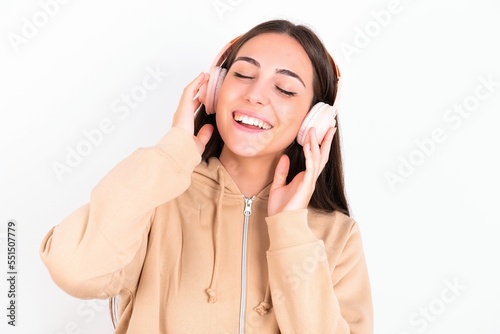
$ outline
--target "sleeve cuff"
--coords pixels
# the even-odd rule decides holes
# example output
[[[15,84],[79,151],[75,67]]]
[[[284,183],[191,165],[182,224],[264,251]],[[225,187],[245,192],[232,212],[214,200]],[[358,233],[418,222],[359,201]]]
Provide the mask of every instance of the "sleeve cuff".
[[[155,146],[161,153],[170,152],[174,152],[174,155],[181,157],[185,164],[191,166],[195,166],[199,164],[201,160],[201,156],[199,152],[196,144],[193,139],[193,135],[189,133],[183,129],[176,127],[172,127],[159,141]]]

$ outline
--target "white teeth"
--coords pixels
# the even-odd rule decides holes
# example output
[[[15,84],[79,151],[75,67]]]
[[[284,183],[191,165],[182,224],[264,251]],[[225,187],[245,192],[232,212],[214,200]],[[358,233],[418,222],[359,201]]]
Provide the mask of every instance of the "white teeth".
[[[266,130],[270,129],[272,126],[264,121],[247,115],[237,114],[235,113],[234,117],[235,121],[240,122],[244,124],[255,126],[260,128]]]

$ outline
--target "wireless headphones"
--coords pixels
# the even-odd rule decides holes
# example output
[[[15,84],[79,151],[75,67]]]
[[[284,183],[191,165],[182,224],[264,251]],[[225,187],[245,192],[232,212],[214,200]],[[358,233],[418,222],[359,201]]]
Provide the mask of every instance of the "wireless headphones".
[[[296,139],[299,144],[303,146],[307,132],[311,127],[315,127],[318,142],[321,143],[329,128],[336,125],[335,118],[339,110],[339,100],[341,88],[340,72],[332,57],[329,55],[330,60],[334,68],[337,80],[335,97],[333,106],[323,102],[316,103],[309,111],[301,125]],[[234,43],[241,37],[237,37],[231,41],[219,52],[212,65],[209,73],[210,77],[207,83],[200,87],[199,94],[199,99],[205,106],[206,114],[214,114],[217,102],[219,91],[222,84],[227,73],[227,69],[222,67],[232,50]]]

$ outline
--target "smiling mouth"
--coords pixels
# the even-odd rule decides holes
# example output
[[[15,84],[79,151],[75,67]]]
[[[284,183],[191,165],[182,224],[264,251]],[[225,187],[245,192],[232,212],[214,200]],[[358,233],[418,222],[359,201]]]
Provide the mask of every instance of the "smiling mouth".
[[[266,122],[260,119],[246,115],[238,113],[234,113],[233,116],[234,119],[237,123],[252,127],[261,129],[266,130],[268,130],[272,128],[272,126]]]

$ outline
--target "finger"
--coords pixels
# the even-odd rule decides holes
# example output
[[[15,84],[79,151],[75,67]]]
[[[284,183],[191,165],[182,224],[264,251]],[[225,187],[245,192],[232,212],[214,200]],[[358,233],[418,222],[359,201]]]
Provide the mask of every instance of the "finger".
[[[199,106],[200,102],[197,97],[198,92],[201,86],[208,80],[209,76],[208,74],[202,72],[191,82],[184,88],[183,93],[181,97],[182,103],[187,103],[192,104],[192,105],[195,109]]]
[[[209,76],[209,74],[202,72],[198,75],[198,76],[185,87],[184,91],[187,92],[195,93],[198,92],[199,88],[208,80]]]
[[[196,111],[200,106],[200,102],[195,97],[196,94],[200,86],[208,79],[208,75],[204,73],[200,73],[194,80],[185,87],[182,94],[176,111],[173,118],[172,126],[177,126],[183,128],[188,132],[193,133],[193,116]]]
[[[214,130],[214,126],[210,124],[206,124],[202,126],[202,127],[199,131],[196,137],[197,137],[199,141],[203,146],[203,149],[210,139],[212,135]]]
[[[303,152],[304,152],[306,168],[303,181],[307,184],[312,184],[310,183],[314,182],[314,178],[315,172],[313,155],[311,149],[311,129],[309,132],[308,138],[307,138],[306,142],[303,147]]]
[[[320,149],[317,137],[316,129],[312,127],[311,131],[312,130],[310,135],[311,139],[310,143],[311,147],[311,154],[313,165],[314,171],[316,174],[320,160]]]
[[[316,130],[313,126],[307,133],[306,140],[306,144],[308,144],[308,150],[304,151],[304,154],[308,154],[306,157],[306,169],[315,172],[317,163],[319,165],[320,157],[320,153],[319,146],[317,138]]]
[[[198,92],[195,98],[201,103],[204,104],[206,103],[206,98],[208,86],[209,74],[207,77],[207,80],[203,82],[201,86],[199,87]]]
[[[286,155],[282,155],[279,160],[275,170],[273,182],[271,186],[271,190],[282,187],[286,185],[286,180],[288,173],[290,164],[290,160],[288,156]]]
[[[336,127],[330,127],[325,136],[321,144],[320,152],[321,158],[321,170],[323,169],[327,162],[328,161],[332,143],[335,134],[337,129]]]

